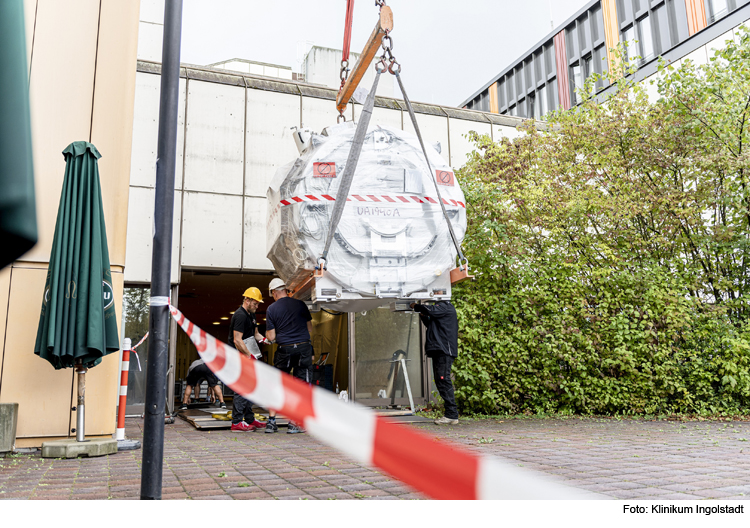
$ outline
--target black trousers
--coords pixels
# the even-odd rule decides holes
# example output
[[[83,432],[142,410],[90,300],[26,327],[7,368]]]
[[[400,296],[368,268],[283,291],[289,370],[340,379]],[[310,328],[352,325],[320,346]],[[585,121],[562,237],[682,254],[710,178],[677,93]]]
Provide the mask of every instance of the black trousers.
[[[286,373],[292,373],[297,378],[307,383],[312,383],[312,366],[313,348],[310,343],[304,343],[294,346],[290,346],[280,345],[275,353],[273,362],[276,368]]]
[[[239,395],[235,391],[233,398],[232,421],[233,424],[237,424],[243,421],[251,425],[255,419],[254,413],[252,409],[253,407],[253,403]]]
[[[451,378],[451,369],[454,358],[442,353],[437,353],[431,357],[432,361],[434,378],[436,386],[441,397],[443,398],[445,406],[445,417],[452,419],[458,419],[459,416],[454,394],[454,389]]]

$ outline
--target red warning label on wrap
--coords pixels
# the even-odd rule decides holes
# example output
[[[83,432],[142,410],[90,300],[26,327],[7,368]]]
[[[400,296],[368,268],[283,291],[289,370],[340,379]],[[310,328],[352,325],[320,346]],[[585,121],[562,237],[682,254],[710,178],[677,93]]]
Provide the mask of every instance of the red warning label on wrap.
[[[336,166],[335,162],[315,162],[313,165],[313,177],[334,178],[336,177]]]
[[[436,170],[437,183],[440,185],[449,186],[454,186],[454,173],[450,171]]]

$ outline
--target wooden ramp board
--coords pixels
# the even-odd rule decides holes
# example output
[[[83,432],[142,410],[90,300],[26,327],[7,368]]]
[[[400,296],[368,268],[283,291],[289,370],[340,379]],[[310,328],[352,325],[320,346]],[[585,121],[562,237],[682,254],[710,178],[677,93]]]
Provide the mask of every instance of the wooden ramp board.
[[[407,409],[404,410],[400,409],[374,409],[375,413],[379,416],[385,417],[404,416],[413,416],[412,411]]]
[[[395,416],[386,416],[389,420],[395,423],[403,424],[416,423],[432,423],[433,419],[415,415],[397,415]]]
[[[200,430],[214,430],[231,429],[232,424],[231,420],[219,420],[212,417],[212,414],[225,414],[229,412],[227,409],[189,409],[187,410],[179,411],[177,415],[178,416]],[[257,409],[253,409],[257,419],[261,421],[266,421],[268,417],[267,412]],[[277,415],[277,425],[280,427],[287,427],[289,420],[281,415]]]

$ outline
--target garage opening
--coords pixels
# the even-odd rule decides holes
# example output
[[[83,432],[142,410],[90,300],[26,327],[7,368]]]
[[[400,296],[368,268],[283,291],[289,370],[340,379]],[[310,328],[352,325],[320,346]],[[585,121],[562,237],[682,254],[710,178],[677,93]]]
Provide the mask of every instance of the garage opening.
[[[265,301],[260,304],[255,315],[261,334],[266,335],[266,310],[273,300],[268,291],[268,284],[274,276],[268,273],[243,273],[197,270],[183,270],[179,287],[178,307],[187,318],[219,340],[226,343],[229,335],[229,326],[233,313],[241,306],[243,293],[248,287],[257,287],[263,295]],[[330,390],[347,390],[349,385],[348,354],[348,320],[345,314],[320,310],[311,312],[313,320],[313,334],[311,338],[314,350],[313,362],[321,368],[317,369],[320,386]],[[175,382],[175,401],[180,401],[189,365],[199,357],[197,351],[184,332],[177,331],[174,358]],[[272,365],[276,345],[262,345],[261,350],[263,356],[262,361]],[[231,401],[231,390],[225,390],[228,408]],[[199,396],[208,396],[204,383]]]

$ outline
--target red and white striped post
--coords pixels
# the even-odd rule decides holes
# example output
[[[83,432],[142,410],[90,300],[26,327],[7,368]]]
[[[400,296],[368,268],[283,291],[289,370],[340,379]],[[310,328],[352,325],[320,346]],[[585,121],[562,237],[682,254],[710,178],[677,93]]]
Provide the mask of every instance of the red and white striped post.
[[[128,338],[123,338],[121,369],[121,380],[119,392],[119,399],[117,421],[115,437],[118,443],[118,451],[136,449],[140,448],[140,442],[125,439],[125,415],[127,396],[128,377],[131,346],[132,341]]]
[[[119,400],[116,435],[115,440],[125,440],[125,431],[124,427],[126,402],[127,398],[127,390],[130,352],[132,342],[130,338],[124,338],[123,340],[121,370],[121,380],[119,392]]]

